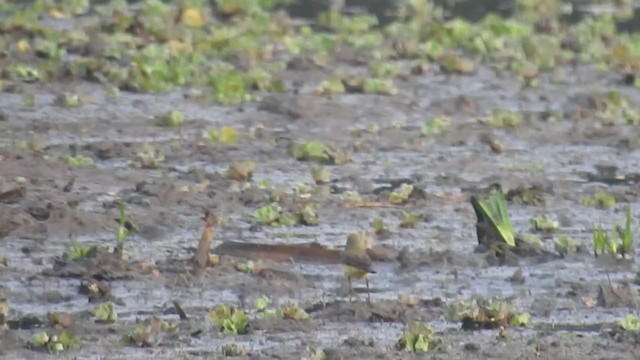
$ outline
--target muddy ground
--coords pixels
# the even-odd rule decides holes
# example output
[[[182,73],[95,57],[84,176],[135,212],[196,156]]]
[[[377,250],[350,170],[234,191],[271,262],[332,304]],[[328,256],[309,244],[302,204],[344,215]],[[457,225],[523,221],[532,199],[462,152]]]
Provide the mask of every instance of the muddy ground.
[[[568,66],[566,82],[559,84],[542,75],[539,88],[524,87],[514,76],[481,65],[476,73],[462,76],[444,74],[436,67],[421,75],[403,79],[398,96],[348,94],[327,98],[313,95],[315,85],[326,77],[329,70],[314,68],[289,69],[282,75],[291,89],[282,94],[261,94],[262,99],[236,106],[204,105],[185,96],[186,90],[156,96],[123,92],[117,100],[108,99],[102,86],[84,81],[20,85],[35,96],[36,107],[25,107],[20,92],[0,95],[0,192],[24,186],[27,192],[0,204],[0,255],[7,257],[7,266],[0,265],[0,292],[10,305],[10,320],[31,316],[44,320],[48,312],[70,312],[76,319],[70,330],[82,346],[61,356],[85,359],[152,358],[218,358],[223,344],[242,344],[251,359],[299,359],[321,348],[329,359],[405,359],[413,356],[393,348],[408,321],[420,320],[434,326],[442,343],[427,356],[438,359],[639,359],[640,337],[614,330],[616,320],[635,313],[637,259],[623,266],[595,260],[591,253],[591,229],[595,223],[621,223],[625,202],[640,210],[639,186],[635,181],[595,182],[598,165],[616,165],[618,174],[633,174],[640,168],[639,129],[633,125],[603,126],[589,100],[614,89],[622,93],[634,109],[640,107],[639,89],[624,84],[620,73],[595,71],[591,66]],[[274,270],[258,276],[236,271],[229,256],[199,280],[188,275],[188,264],[202,231],[202,209],[209,209],[224,220],[216,232],[215,246],[226,241],[289,244],[316,241],[328,247],[341,249],[349,232],[370,229],[373,218],[383,218],[391,232],[375,242],[403,252],[398,261],[376,263],[377,274],[371,276],[372,306],[365,304],[364,284],[356,283],[360,299],[350,304],[342,268],[336,264],[256,262],[261,268]],[[468,200],[474,189],[498,182],[506,189],[534,186],[544,189],[544,206],[509,205],[515,228],[527,233],[532,216],[549,213],[561,222],[553,236],[543,237],[545,247],[553,251],[552,237],[562,233],[576,238],[587,251],[564,258],[509,266],[490,266],[483,255],[476,253],[475,215]],[[320,225],[277,228],[257,225],[253,214],[264,202],[265,193],[255,188],[234,192],[235,182],[222,176],[232,161],[254,159],[258,161],[253,183],[264,180],[291,193],[299,182],[314,186],[309,170],[314,164],[293,160],[286,150],[291,141],[314,139],[354,151],[350,164],[332,167],[331,193],[313,197],[319,203]],[[496,329],[467,331],[443,319],[448,304],[477,297],[505,298],[532,317],[528,327],[508,327],[504,337]],[[310,322],[255,320],[250,334],[233,336],[220,334],[207,319],[209,311],[217,305],[245,306],[254,318],[253,301],[264,294],[276,305],[292,300],[310,313]],[[118,199],[124,200],[131,219],[141,230],[125,244],[126,266],[94,262],[83,267],[61,266],[61,257],[74,239],[84,245],[114,246]],[[426,194],[401,207],[345,208],[339,193],[354,189],[367,198],[383,202],[377,190],[401,179],[411,182]],[[117,324],[95,324],[89,313],[96,305],[78,290],[81,282],[92,276],[108,284],[119,315]],[[162,335],[155,346],[144,348],[127,345],[120,339],[141,320],[155,315],[178,325],[178,332]],[[9,329],[0,335],[0,357],[8,359],[40,359],[51,355],[26,349],[25,344],[35,329]],[[514,128],[495,128],[479,122],[497,107],[527,113],[524,123]],[[151,143],[167,157],[158,169],[141,169],[128,166],[144,143]],[[214,144],[203,139],[208,127],[235,126],[241,138],[236,145]],[[629,283],[632,300],[598,303],[598,288],[609,281],[616,286]],[[176,108],[184,112],[186,122],[175,130],[155,126],[150,117]],[[583,205],[583,199],[598,190],[614,195],[618,204],[607,211]],[[63,108],[54,103],[55,94],[67,90],[93,99],[80,108]],[[420,130],[426,120],[444,114],[452,126],[440,135],[422,135]],[[400,211],[414,211],[427,219],[412,229],[398,227]],[[94,159],[95,165],[76,167],[55,159],[78,154]],[[190,320],[180,321],[171,302],[179,301]],[[400,294],[416,295],[418,303],[410,306],[398,300]],[[18,141],[41,141],[36,150],[14,146]],[[495,153],[486,142],[489,136],[504,149]],[[514,282],[512,275],[520,269],[523,277]],[[63,189],[72,178],[76,180],[68,192]],[[351,65],[337,62],[336,66],[351,70]],[[561,120],[551,120],[552,114],[564,114]]]

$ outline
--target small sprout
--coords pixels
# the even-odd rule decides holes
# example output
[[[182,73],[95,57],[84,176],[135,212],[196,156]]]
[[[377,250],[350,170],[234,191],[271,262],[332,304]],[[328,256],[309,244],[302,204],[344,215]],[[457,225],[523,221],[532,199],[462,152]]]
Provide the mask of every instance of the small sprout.
[[[396,345],[397,349],[412,353],[426,353],[433,348],[436,342],[432,337],[434,331],[431,327],[421,323],[413,322],[408,324],[402,336],[398,341]]]
[[[254,303],[255,307],[258,312],[264,312],[267,308],[270,302],[269,298],[267,296],[263,295],[259,297],[254,301]]]
[[[469,302],[465,301],[452,304],[449,308],[445,317],[447,321],[454,322],[462,322],[463,329],[486,328],[500,328],[508,325],[523,326],[528,324],[530,318],[529,314],[523,313],[516,313],[509,302],[490,299],[486,299],[479,302],[475,300]]]
[[[225,305],[221,305],[210,311],[210,321],[214,323],[222,333],[235,335],[248,333],[248,319],[243,309],[233,309]]]
[[[75,240],[73,240],[69,253],[69,259],[73,261],[77,261],[83,259],[87,257],[96,250],[96,246],[84,246],[79,243]]]
[[[389,194],[389,200],[392,204],[401,205],[407,203],[414,189],[414,186],[409,184],[404,183],[398,188]]]
[[[306,204],[303,208],[300,214],[300,217],[303,224],[310,226],[317,226],[319,223],[319,217],[317,213],[317,204]]]
[[[50,339],[48,334],[44,331],[40,331],[35,333],[30,337],[29,343],[32,347],[36,347],[38,348],[46,346]]]
[[[157,345],[158,339],[157,335],[163,332],[177,332],[177,326],[169,323],[154,316],[145,320],[141,323],[136,325],[135,329],[124,337],[125,341],[141,347],[147,347]]]
[[[598,257],[599,256],[608,253],[618,258],[628,259],[632,257],[632,247],[633,235],[631,227],[631,209],[630,205],[627,205],[625,216],[625,226],[623,230],[618,226],[615,227],[609,237],[601,227],[594,229],[593,236],[594,256]]]
[[[54,105],[55,104],[62,107],[68,107],[70,108],[75,107],[79,107],[83,104],[80,98],[77,94],[63,93],[58,95],[57,95],[54,101]]]
[[[475,63],[471,60],[455,54],[445,54],[437,59],[438,62],[443,72],[452,73],[468,74],[474,72],[476,67]]]
[[[116,236],[117,242],[119,246],[123,246],[124,240],[131,235],[138,232],[138,228],[127,219],[125,206],[124,202],[120,201],[118,203],[119,212],[119,216],[117,220],[118,224],[118,228],[116,232]]]
[[[533,234],[525,233],[527,234],[522,234],[519,239],[527,243],[538,246],[542,246],[542,240],[537,236]]]
[[[299,321],[305,321],[311,319],[308,313],[297,305],[289,302],[277,312],[279,317],[283,319],[287,319]]]
[[[375,78],[383,78],[394,77],[401,73],[401,69],[399,65],[391,63],[378,61],[374,61],[369,64],[368,69],[370,75]]]
[[[514,247],[516,246],[513,226],[511,222],[505,197],[500,187],[493,186],[487,193],[477,195],[472,197],[471,202],[479,222],[481,220],[491,222],[483,225],[493,226],[501,236],[501,240],[509,246]]]
[[[546,215],[540,215],[533,217],[530,221],[532,231],[551,232],[559,228],[559,222],[550,218]]]
[[[34,82],[41,80],[41,76],[39,72],[36,68],[21,64],[14,64],[9,70],[12,77],[18,80],[29,83]]]
[[[184,121],[184,115],[181,111],[173,110],[164,114],[156,116],[154,120],[155,125],[161,127],[179,127]]]
[[[509,190],[506,195],[506,200],[512,203],[520,205],[526,205],[535,206],[540,205],[544,203],[544,195],[542,191],[537,188],[533,187],[520,187],[513,189]]]
[[[95,318],[95,322],[100,323],[115,323],[117,319],[117,313],[115,307],[113,303],[110,302],[108,303],[99,304],[95,307],[94,312]]]
[[[383,220],[379,218],[375,218],[377,219],[372,220],[371,225],[373,228],[375,232],[375,233],[379,235],[388,231],[385,227]]]
[[[586,197],[583,201],[584,206],[590,206],[595,207],[601,209],[609,209],[615,206],[616,202],[615,198],[609,195],[602,191],[598,191],[591,197]]]
[[[483,121],[494,127],[515,127],[519,125],[524,121],[524,117],[521,113],[505,110],[498,109],[494,109],[491,117]]]
[[[315,88],[315,94],[321,96],[330,96],[336,94],[340,94],[345,93],[346,90],[343,81],[342,76],[335,74],[328,79],[324,80]]]
[[[426,122],[424,126],[422,127],[421,132],[424,136],[442,133],[444,131],[452,124],[450,120],[446,115],[441,115],[430,120]]]
[[[421,220],[419,215],[417,214],[405,211],[401,211],[401,220],[399,226],[402,228],[414,228],[419,222]]]
[[[389,95],[396,95],[400,92],[394,85],[391,79],[385,79],[374,78],[370,79],[365,79],[363,83],[363,87],[362,91],[366,94]]]
[[[246,354],[246,350],[240,345],[233,343],[231,344],[226,344],[222,346],[221,351],[223,356],[230,357],[244,356]]]
[[[207,131],[207,135],[209,140],[213,142],[217,142],[225,144],[234,144],[238,142],[238,138],[235,127],[229,126],[224,126],[219,130],[212,128]]]
[[[235,267],[238,271],[246,273],[252,273],[254,272],[256,268],[254,262],[249,260],[250,261],[245,262],[241,262],[237,263]]]
[[[299,185],[298,183],[294,189],[294,192],[298,197],[303,198],[308,198],[314,193],[314,189],[310,186],[306,184],[300,183]]]
[[[258,221],[262,224],[269,225],[274,223],[280,218],[282,210],[278,203],[273,203],[262,207],[256,212],[255,216]]]
[[[237,161],[239,162],[234,162],[230,165],[228,170],[226,174],[226,178],[239,181],[250,181],[256,169],[257,165],[257,161]]]
[[[67,158],[67,164],[71,166],[86,166],[94,164],[94,162],[92,158],[87,157],[80,155],[75,155],[77,156],[72,156]]]
[[[24,93],[22,96],[23,105],[26,107],[34,107],[36,102],[35,97],[36,96],[32,93]]]
[[[569,237],[563,234],[554,240],[554,247],[560,255],[565,256],[571,253],[577,252],[580,246],[579,241],[573,238]]]
[[[159,150],[155,149],[152,144],[144,143],[142,151],[137,153],[135,165],[136,165],[143,169],[155,169],[159,167],[161,163],[165,160],[164,154]]]
[[[640,319],[634,315],[628,314],[624,319],[620,320],[617,321],[617,325],[622,329],[626,331],[635,332],[639,332],[640,330]]]
[[[288,150],[290,156],[299,161],[314,161],[321,164],[338,165],[344,164],[350,161],[349,155],[344,151],[325,144],[319,141],[312,141],[304,143],[291,143]]]
[[[311,169],[311,174],[313,179],[317,185],[319,185],[326,184],[330,182],[331,174],[331,170],[325,167],[321,166],[313,166]]]
[[[342,202],[346,205],[355,204],[359,204],[363,202],[363,200],[361,196],[358,192],[354,191],[346,191],[341,194],[341,198]]]

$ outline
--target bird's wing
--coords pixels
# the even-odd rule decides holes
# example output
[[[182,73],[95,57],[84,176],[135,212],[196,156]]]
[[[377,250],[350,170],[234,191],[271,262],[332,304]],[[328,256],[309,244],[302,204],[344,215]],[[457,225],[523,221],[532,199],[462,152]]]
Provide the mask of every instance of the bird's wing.
[[[361,270],[365,271],[369,273],[376,273],[376,271],[372,269],[372,261],[370,257],[366,254],[354,253],[345,252],[343,255],[343,264],[348,265]]]

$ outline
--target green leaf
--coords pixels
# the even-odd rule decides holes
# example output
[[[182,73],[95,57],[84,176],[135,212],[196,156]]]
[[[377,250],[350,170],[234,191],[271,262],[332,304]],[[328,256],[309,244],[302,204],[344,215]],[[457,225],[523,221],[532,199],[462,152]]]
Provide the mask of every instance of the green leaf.
[[[482,196],[478,201],[481,208],[485,214],[497,229],[505,243],[512,247],[515,247],[515,237],[507,206],[506,200],[503,191],[498,187],[493,187],[487,195]]]
[[[633,236],[631,226],[631,206],[627,204],[626,211],[625,229],[622,238],[622,247],[623,255],[629,254],[632,244]]]

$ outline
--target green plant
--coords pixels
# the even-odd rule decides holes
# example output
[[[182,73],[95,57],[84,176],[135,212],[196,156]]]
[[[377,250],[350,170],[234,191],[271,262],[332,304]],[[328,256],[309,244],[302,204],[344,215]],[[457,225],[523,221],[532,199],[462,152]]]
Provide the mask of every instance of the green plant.
[[[80,155],[75,155],[77,156],[68,157],[67,159],[67,163],[71,166],[85,166],[94,164],[94,162],[92,158],[87,157]]]
[[[92,251],[95,251],[96,247],[94,246],[84,246],[79,243],[75,240],[73,240],[72,243],[69,253],[69,258],[74,261],[80,260],[85,258],[90,255]]]
[[[555,230],[559,228],[559,222],[553,219],[546,215],[539,215],[530,219],[531,228],[533,231],[537,231],[550,232]]]
[[[239,334],[245,334],[248,332],[249,322],[244,310],[240,309],[231,308],[226,305],[220,305],[212,310],[210,313],[210,321],[214,323],[223,333],[236,335]]]
[[[598,257],[599,256],[608,253],[617,257],[629,259],[632,255],[632,250],[633,234],[631,226],[631,206],[627,205],[625,213],[625,225],[623,230],[619,226],[615,226],[609,237],[601,227],[601,225],[593,230],[593,236],[594,256]]]
[[[392,204],[401,205],[406,203],[413,192],[414,186],[409,184],[403,183],[401,186],[389,194],[389,200]]]
[[[432,349],[437,341],[432,336],[434,332],[430,326],[421,323],[411,322],[406,327],[401,337],[397,342],[396,347],[411,353],[427,353]]]
[[[564,256],[570,253],[574,253],[578,251],[580,243],[576,239],[569,237],[565,235],[562,235],[555,239],[554,240],[554,247],[559,254]]]
[[[184,115],[181,111],[173,110],[165,114],[159,115],[155,117],[154,122],[157,126],[164,127],[177,127],[181,125],[184,121]]]
[[[617,325],[622,329],[626,331],[629,331],[636,332],[640,331],[640,319],[634,315],[628,314],[624,319],[620,320],[617,321]]]
[[[512,247],[516,246],[515,237],[504,194],[500,188],[493,186],[488,192],[472,197],[471,201],[479,221],[487,221],[491,223],[483,225],[492,225],[498,232],[504,242],[508,245]]]
[[[238,142],[238,136],[235,128],[231,126],[224,126],[218,130],[214,128],[210,128],[207,132],[208,139],[213,142],[217,142],[225,144],[234,144]]]
[[[583,204],[586,206],[592,206],[601,209],[607,209],[611,208],[616,205],[616,201],[613,196],[609,195],[602,191],[596,191],[593,196],[589,197],[585,197],[583,200]]]
[[[106,303],[98,304],[94,309],[95,321],[101,323],[112,323],[116,322],[117,318],[117,313],[114,304],[110,302]]]
[[[261,224],[267,225],[272,224],[278,220],[281,215],[282,209],[278,203],[273,203],[264,206],[257,210],[255,217]]]
[[[44,348],[55,354],[61,353],[63,351],[77,348],[79,345],[74,336],[67,332],[62,332],[56,335],[50,335],[43,331],[39,331],[32,335],[28,343],[31,348]]]

